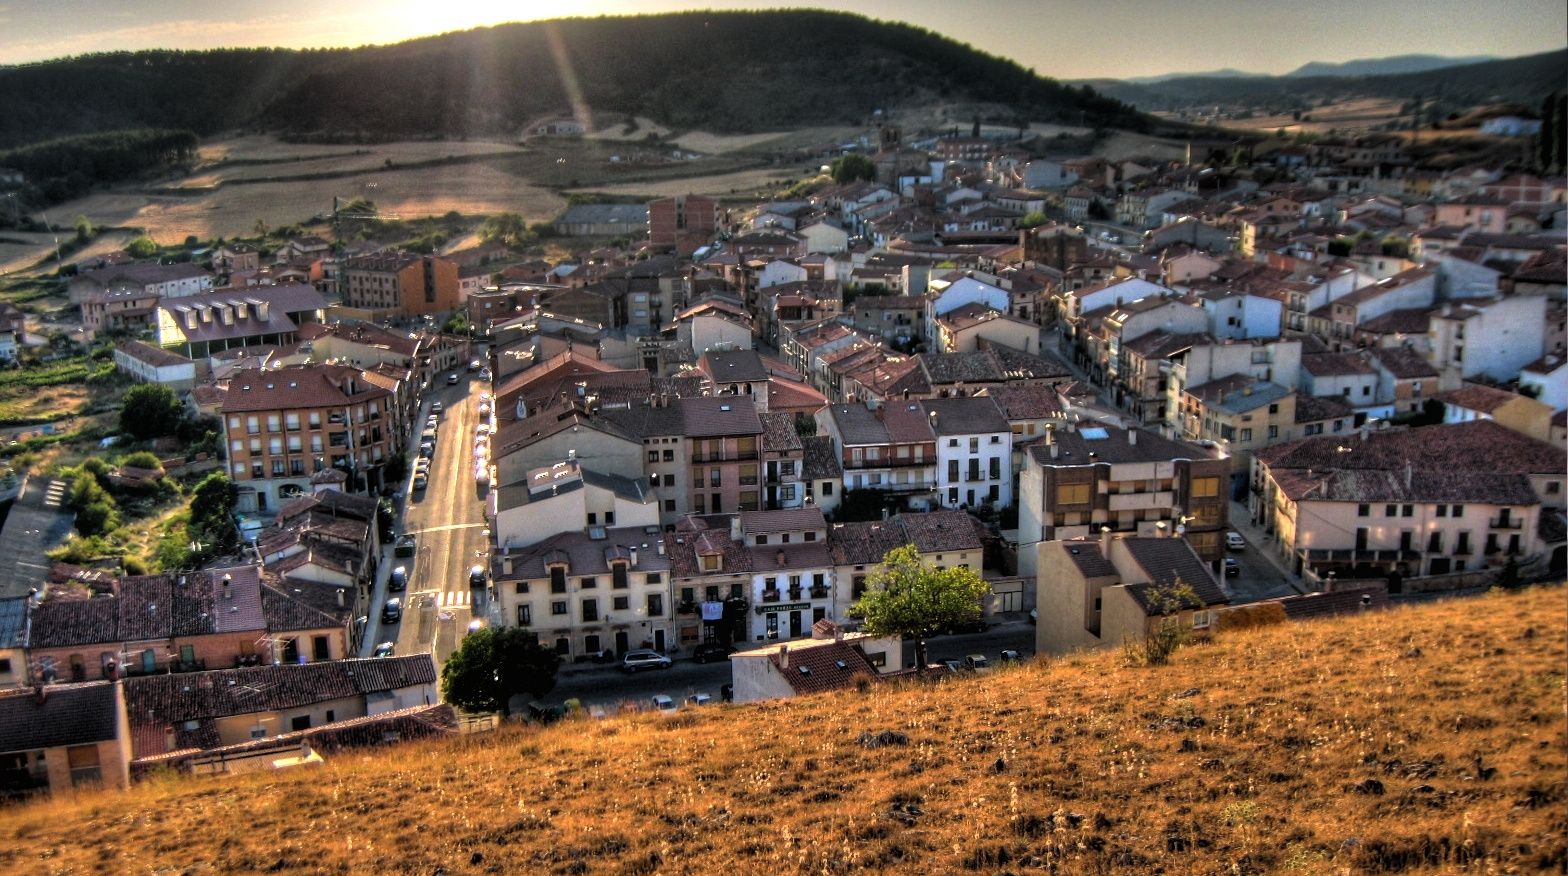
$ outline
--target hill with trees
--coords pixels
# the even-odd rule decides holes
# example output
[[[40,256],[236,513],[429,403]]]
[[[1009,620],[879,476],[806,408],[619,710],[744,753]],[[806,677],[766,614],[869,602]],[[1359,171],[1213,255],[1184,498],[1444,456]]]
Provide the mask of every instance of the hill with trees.
[[[1561,873],[1568,857],[1562,814],[1568,791],[1564,714],[1563,588],[1556,585],[1294,623],[1257,608],[1154,666],[1114,649],[996,668],[988,673],[875,683],[804,698],[560,722],[356,751],[325,751],[320,766],[186,777],[162,772],[124,792],[80,790],[0,810],[0,868],[7,872],[436,873],[643,874],[666,873]]]
[[[1245,103],[1284,111],[1356,98],[1422,99],[1448,113],[1462,113],[1478,105],[1511,102],[1533,106],[1568,79],[1568,49],[1541,54],[1390,75],[1325,76],[1305,75],[1300,70],[1284,76],[1217,77],[1203,76],[1181,76],[1150,83],[1091,80],[1087,82],[1103,94],[1132,105],[1145,112],[1172,110],[1202,105]]]
[[[0,147],[108,129],[161,128],[210,133],[257,128],[300,136],[364,139],[514,135],[531,120],[585,106],[590,112],[644,115],[668,126],[724,132],[751,132],[861,122],[875,112],[947,101],[1004,105],[1018,119],[1144,129],[1148,118],[1087,88],[1046,79],[1015,63],[917,27],[819,11],[702,12],[520,23],[447,34],[385,46],[309,51],[266,49],[106,53],[0,69]]]

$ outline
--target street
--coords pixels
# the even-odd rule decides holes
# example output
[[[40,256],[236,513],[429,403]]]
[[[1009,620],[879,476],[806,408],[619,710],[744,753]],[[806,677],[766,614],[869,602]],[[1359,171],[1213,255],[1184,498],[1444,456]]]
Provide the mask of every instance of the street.
[[[732,679],[728,661],[697,664],[688,659],[678,659],[669,670],[650,670],[633,674],[623,673],[617,665],[563,664],[554,690],[541,701],[558,705],[570,698],[578,698],[584,706],[599,705],[611,711],[620,702],[645,702],[655,694],[665,694],[679,701],[693,693],[706,693],[718,701],[721,687]],[[1036,628],[1024,620],[1007,620],[982,633],[938,636],[928,640],[928,660],[961,659],[970,654],[984,654],[995,664],[1002,650],[1017,650],[1025,660],[1034,654]],[[529,698],[514,698],[513,713],[522,710]]]
[[[479,393],[490,388],[473,373],[460,370],[460,384],[448,386],[445,373],[437,374],[423,401],[411,445],[410,468],[417,457],[418,438],[432,402],[440,401],[444,407],[428,478],[429,488],[417,492],[405,481],[406,498],[397,533],[412,533],[418,541],[414,558],[392,558],[386,563],[373,600],[363,649],[367,656],[379,642],[395,641],[396,654],[433,653],[438,673],[474,617],[483,617],[488,601],[486,591],[469,589],[468,570],[475,564],[487,566],[483,495],[475,485],[473,452]],[[402,596],[405,611],[401,623],[383,626],[380,613],[387,596]],[[406,566],[410,580],[405,594],[387,593],[385,580],[392,567]]]

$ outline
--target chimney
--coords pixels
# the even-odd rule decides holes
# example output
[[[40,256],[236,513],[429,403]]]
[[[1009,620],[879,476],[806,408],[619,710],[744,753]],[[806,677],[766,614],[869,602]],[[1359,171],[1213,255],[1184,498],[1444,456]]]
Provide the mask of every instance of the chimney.
[[[1048,441],[1047,444],[1049,448],[1050,456],[1053,459],[1057,459],[1059,455],[1059,446],[1052,441]]]
[[[223,577],[222,582],[222,595],[224,600],[233,600],[232,581],[232,576],[226,573]]]
[[[730,525],[730,539],[738,543],[743,541],[741,522],[738,514],[731,518]]]
[[[786,644],[780,644],[778,653],[780,665],[783,670],[789,670],[789,646]]]
[[[842,626],[835,625],[834,630],[834,641],[842,643],[844,640],[844,631]]]
[[[638,549],[636,546],[632,546],[629,550],[630,556],[630,563],[631,567],[636,567],[638,563]]]
[[[776,553],[776,561],[779,566],[787,566],[787,554],[781,547]]]
[[[346,608],[346,592],[344,588],[337,588],[336,595],[337,606],[340,608]]]
[[[171,724],[164,727],[164,734],[166,747],[166,751],[174,751],[177,746],[177,739],[175,727]]]
[[[258,320],[265,321],[270,318],[270,302],[266,301],[258,301],[256,304],[256,314]]]
[[[1405,463],[1404,472],[1404,485],[1407,493],[1412,490],[1413,468],[1412,463],[1407,459]]]
[[[1127,431],[1127,436],[1129,445],[1136,445],[1137,443],[1138,431],[1134,428],[1129,428]]]

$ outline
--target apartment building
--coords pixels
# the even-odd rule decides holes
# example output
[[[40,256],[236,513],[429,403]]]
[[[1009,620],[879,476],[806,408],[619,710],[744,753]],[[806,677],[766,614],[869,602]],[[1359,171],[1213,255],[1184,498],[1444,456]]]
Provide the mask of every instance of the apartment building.
[[[904,499],[914,507],[927,508],[937,501],[935,493],[937,456],[936,435],[924,410],[917,402],[896,401],[874,409],[861,405],[831,405],[817,415],[819,429],[831,439],[842,469],[844,490],[873,489]]]
[[[1013,497],[1012,450],[1013,429],[992,397],[974,397],[924,400],[917,404],[924,412],[936,439],[936,489],[939,503],[948,508],[974,508],[982,505],[999,508],[1011,505]]]
[[[1564,453],[1562,447],[1524,436],[1492,421],[1481,420],[1411,429],[1360,432],[1357,437],[1327,436],[1297,440],[1259,451],[1254,458],[1252,519],[1276,537],[1270,543],[1292,570],[1309,580],[1384,577],[1396,572],[1411,577],[1469,571],[1501,565],[1510,557],[1522,564],[1542,560],[1551,543],[1544,540],[1538,522],[1545,510],[1564,508]]]
[[[674,249],[677,255],[690,255],[715,237],[720,224],[720,208],[717,200],[700,195],[689,194],[654,200],[647,205],[648,215],[649,243],[653,248]]]
[[[1151,537],[1163,532],[1180,533],[1206,562],[1217,562],[1223,554],[1222,534],[1228,522],[1228,481],[1231,463],[1216,451],[1160,437],[1152,432],[1098,425],[1049,431],[1044,442],[1030,446],[1019,489],[1019,572],[1032,575],[1036,543],[1094,536],[1108,530]]]
[[[461,307],[459,267],[454,261],[435,255],[421,255],[404,251],[387,251],[348,258],[343,265],[340,277],[344,306],[375,320],[396,316],[401,317],[449,312]]]
[[[307,365],[234,376],[218,409],[224,425],[230,472],[239,489],[241,510],[269,511],[309,491],[312,476],[330,467],[349,476],[348,492],[382,488],[382,468],[389,457],[399,451],[405,431],[394,393],[377,374],[339,365]]]
[[[492,578],[503,624],[534,632],[541,645],[552,648],[566,660],[611,648],[618,654],[633,648],[666,649],[674,644],[675,610],[670,598],[671,564],[656,526],[613,527],[598,525],[558,533],[524,548],[499,548],[492,556]]]

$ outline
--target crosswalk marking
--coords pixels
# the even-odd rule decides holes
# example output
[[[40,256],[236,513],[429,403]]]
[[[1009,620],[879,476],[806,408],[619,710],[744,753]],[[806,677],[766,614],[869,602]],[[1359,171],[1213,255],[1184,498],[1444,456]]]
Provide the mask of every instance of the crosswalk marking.
[[[440,594],[439,605],[444,608],[463,607],[470,605],[471,601],[471,592],[461,591],[459,592],[444,592]]]

